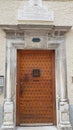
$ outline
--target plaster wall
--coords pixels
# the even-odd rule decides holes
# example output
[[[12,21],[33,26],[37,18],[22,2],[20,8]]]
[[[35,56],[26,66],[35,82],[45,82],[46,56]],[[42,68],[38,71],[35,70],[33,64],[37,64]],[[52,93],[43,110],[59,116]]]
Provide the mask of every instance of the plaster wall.
[[[0,28],[0,75],[3,75],[5,78],[5,60],[6,46],[6,41],[5,34]],[[4,90],[3,88],[3,93],[1,94],[0,95],[0,126],[2,123],[2,117],[3,113],[2,115],[3,111],[3,105],[4,95]],[[5,86],[4,85],[4,87],[5,87]]]
[[[67,2],[62,0],[63,1],[59,0],[61,1],[46,1],[44,0],[43,3],[43,5],[47,5],[49,10],[53,10],[54,12],[54,22],[42,22],[42,24],[47,24],[45,23],[49,24],[60,25],[62,26],[63,25],[67,26],[65,25],[73,25],[73,1],[69,1],[67,0]],[[27,23],[25,24],[29,23],[33,23],[36,24],[36,23],[37,22],[18,21],[17,19],[17,15],[18,9],[23,8],[24,5],[28,5],[28,0],[10,0],[4,1],[6,0],[0,0],[0,24],[15,24],[24,23],[22,24]],[[37,24],[41,24],[41,22],[38,22]]]
[[[67,64],[67,79],[68,95],[70,103],[70,107],[71,119],[72,125],[73,123],[73,118],[72,120],[73,116],[73,1],[67,1],[69,0],[65,1],[62,0],[58,1],[45,1],[45,0],[43,1],[43,5],[47,5],[49,10],[55,11],[54,12],[54,21],[52,22],[42,22],[20,21],[17,20],[17,13],[19,8],[23,8],[23,5],[28,5],[28,1],[24,0],[6,0],[8,1],[4,0],[0,0],[0,25],[8,25],[25,24],[41,24],[46,25],[44,24],[52,25],[61,26],[59,25],[64,26],[72,26],[72,28],[66,35],[66,39],[65,44],[66,42]],[[6,37],[4,32],[0,29],[0,58],[1,56],[0,61],[0,75],[4,75],[5,77],[5,62],[6,46]],[[0,94],[0,113],[2,113],[2,106],[4,97],[3,93],[1,96]],[[1,122],[2,120],[0,116],[0,118]]]

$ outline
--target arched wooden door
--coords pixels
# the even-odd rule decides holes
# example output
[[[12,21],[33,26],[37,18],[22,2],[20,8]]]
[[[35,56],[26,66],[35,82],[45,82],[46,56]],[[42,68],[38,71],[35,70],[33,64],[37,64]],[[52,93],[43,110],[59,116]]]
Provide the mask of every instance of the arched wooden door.
[[[17,125],[34,124],[50,124],[55,125],[56,123],[56,111],[55,86],[55,51],[53,50],[18,50],[17,53],[17,78],[16,99],[17,97],[16,104],[16,121]]]

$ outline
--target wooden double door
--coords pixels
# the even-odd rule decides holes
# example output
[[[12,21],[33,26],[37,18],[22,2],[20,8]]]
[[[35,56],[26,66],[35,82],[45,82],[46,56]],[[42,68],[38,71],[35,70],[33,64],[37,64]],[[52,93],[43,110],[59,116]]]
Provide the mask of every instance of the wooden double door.
[[[16,97],[16,121],[17,125],[40,124],[44,124],[44,125],[48,124],[55,125],[56,123],[56,110],[55,93],[55,51],[53,50],[18,50],[17,53],[17,80]]]

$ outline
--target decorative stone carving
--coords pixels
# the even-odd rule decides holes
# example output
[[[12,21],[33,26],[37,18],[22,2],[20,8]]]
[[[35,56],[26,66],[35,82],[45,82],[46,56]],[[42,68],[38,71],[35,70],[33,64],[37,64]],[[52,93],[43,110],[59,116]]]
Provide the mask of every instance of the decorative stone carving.
[[[29,0],[29,5],[32,6],[42,6],[42,0]]]
[[[47,49],[47,35],[45,35],[45,33],[40,34],[40,32],[37,33],[37,31],[33,32],[35,33],[28,32],[30,33],[25,33],[25,48],[28,49],[35,49],[33,48],[38,49],[43,49],[41,48]],[[35,38],[40,38],[40,42],[33,42],[32,39]]]
[[[31,20],[36,21],[34,20],[39,21],[54,21],[54,12],[53,11],[49,11],[47,6],[42,6],[42,0],[29,0],[29,5],[28,6],[24,6],[23,8],[18,10],[18,15],[17,20],[29,20],[27,21]]]
[[[28,20],[29,22],[29,20],[33,21],[37,20],[35,21],[54,21],[54,15],[53,11],[48,11],[48,8],[46,7],[41,7],[37,6],[31,7],[29,5],[28,9],[25,5],[24,8],[25,9],[19,9],[18,11],[18,15],[17,20]]]

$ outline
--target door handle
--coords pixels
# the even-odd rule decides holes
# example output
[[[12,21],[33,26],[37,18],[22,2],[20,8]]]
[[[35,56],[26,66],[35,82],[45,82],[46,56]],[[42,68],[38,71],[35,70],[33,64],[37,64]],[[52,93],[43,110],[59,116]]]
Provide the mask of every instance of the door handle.
[[[25,74],[24,77],[24,82],[28,82],[29,81],[29,77],[28,74]]]
[[[20,83],[20,94],[22,95],[24,91],[24,82],[28,82],[29,80],[28,74],[25,74],[23,78]]]
[[[22,81],[20,84],[20,94],[22,95],[24,91],[24,87]]]

